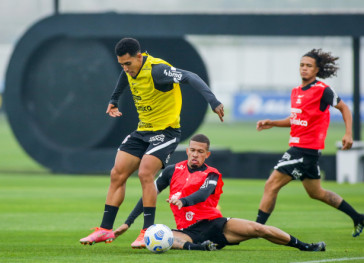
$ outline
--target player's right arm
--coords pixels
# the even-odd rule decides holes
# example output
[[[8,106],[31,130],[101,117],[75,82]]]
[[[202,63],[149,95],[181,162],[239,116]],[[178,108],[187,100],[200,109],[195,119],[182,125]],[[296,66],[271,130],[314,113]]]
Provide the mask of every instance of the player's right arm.
[[[285,118],[287,119],[277,120],[272,120],[268,119],[264,120],[259,120],[257,123],[256,128],[259,132],[260,131],[264,129],[269,129],[273,127],[289,127],[291,126],[290,121],[290,117]]]
[[[129,85],[126,74],[123,70],[120,75],[115,88],[108,105],[106,112],[109,116],[114,117],[118,117],[122,115],[118,108],[118,102],[120,97],[123,92],[128,86]]]
[[[192,206],[198,203],[200,203],[206,201],[209,196],[214,192],[217,184],[218,183],[219,175],[215,173],[209,173],[204,183],[200,188],[199,190],[189,195],[179,199],[177,198],[172,199],[168,199],[166,200],[168,203],[176,205],[180,209],[183,207]]]

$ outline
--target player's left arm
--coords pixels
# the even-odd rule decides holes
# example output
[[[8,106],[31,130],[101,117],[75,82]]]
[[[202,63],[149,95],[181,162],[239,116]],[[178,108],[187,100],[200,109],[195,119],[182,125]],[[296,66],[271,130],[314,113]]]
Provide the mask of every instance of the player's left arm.
[[[352,132],[352,115],[350,110],[348,106],[341,100],[335,107],[336,108],[341,112],[345,124],[346,130],[344,135],[342,139],[342,150],[347,150],[351,148],[353,143]]]
[[[346,150],[351,148],[353,143],[352,132],[352,116],[351,112],[349,108],[341,99],[332,88],[328,87],[326,87],[323,93],[323,94],[320,105],[320,111],[324,111],[328,105],[332,106],[339,110],[341,113],[345,124],[346,130],[344,135],[342,139],[342,150]]]
[[[210,105],[212,109],[219,117],[221,121],[223,121],[224,113],[224,108],[223,104],[219,101],[217,99],[208,86],[198,75],[194,73],[189,71],[171,67],[165,64],[158,64],[153,66],[152,72],[153,80],[157,83],[163,85],[177,83],[188,84],[198,91],[205,99]]]
[[[206,200],[215,190],[219,177],[220,176],[214,173],[210,173],[207,177],[204,183],[200,188],[199,190],[188,196],[178,199],[168,199],[167,201],[168,203],[176,205],[180,209],[183,207],[195,205],[195,204],[206,201]]]

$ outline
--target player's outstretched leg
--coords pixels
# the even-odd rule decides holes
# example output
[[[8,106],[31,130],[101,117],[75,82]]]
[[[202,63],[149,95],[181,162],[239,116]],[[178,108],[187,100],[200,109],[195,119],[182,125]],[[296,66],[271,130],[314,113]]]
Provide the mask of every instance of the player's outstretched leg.
[[[99,227],[95,227],[97,228],[92,228],[96,230],[88,236],[84,238],[80,239],[80,243],[84,245],[92,245],[96,243],[103,242],[107,243],[111,243],[115,238],[114,232],[111,230],[106,229]]]
[[[354,230],[352,234],[353,237],[358,237],[362,232],[364,225],[364,213],[363,215],[362,213],[361,218],[358,222],[354,223]]]

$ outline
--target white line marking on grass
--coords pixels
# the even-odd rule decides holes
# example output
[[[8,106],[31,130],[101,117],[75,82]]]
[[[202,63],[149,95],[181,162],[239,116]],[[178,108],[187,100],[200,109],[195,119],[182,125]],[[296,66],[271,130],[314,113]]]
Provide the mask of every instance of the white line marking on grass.
[[[359,260],[364,259],[364,257],[356,257],[352,258],[344,258],[330,259],[320,260],[310,261],[294,262],[290,262],[293,263],[314,263],[329,262],[346,261]]]

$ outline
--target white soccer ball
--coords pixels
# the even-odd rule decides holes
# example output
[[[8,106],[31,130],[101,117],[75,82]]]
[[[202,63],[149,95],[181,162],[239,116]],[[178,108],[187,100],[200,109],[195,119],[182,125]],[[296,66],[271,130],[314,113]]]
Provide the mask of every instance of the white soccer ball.
[[[167,226],[163,224],[154,224],[147,229],[144,236],[144,239],[147,249],[155,253],[162,253],[167,251],[172,247],[174,239],[173,234],[170,228]]]

